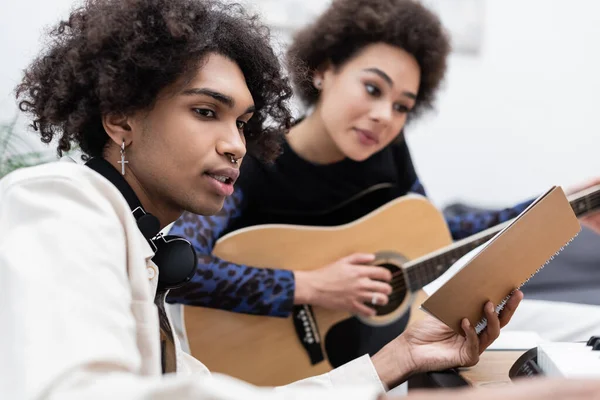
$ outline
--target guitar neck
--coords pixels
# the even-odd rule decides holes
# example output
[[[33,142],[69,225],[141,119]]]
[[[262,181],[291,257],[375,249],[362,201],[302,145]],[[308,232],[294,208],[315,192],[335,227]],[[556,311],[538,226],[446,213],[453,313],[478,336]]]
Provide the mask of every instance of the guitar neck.
[[[422,257],[413,260],[405,264],[406,271],[412,292],[418,290],[439,277],[452,265],[460,258],[479,246],[485,243],[503,229],[510,221],[503,223],[456,242],[439,250]]]
[[[581,217],[594,211],[600,207],[600,185],[597,185],[577,193],[569,197],[569,201],[572,207],[575,214],[579,217]]]
[[[408,262],[405,267],[412,291],[417,291],[440,276],[452,265],[460,258],[479,246],[485,243],[508,225],[512,220],[485,230],[467,238],[456,242],[435,252],[426,255]],[[592,212],[600,207],[600,184],[569,197],[569,201],[575,214],[580,217]]]

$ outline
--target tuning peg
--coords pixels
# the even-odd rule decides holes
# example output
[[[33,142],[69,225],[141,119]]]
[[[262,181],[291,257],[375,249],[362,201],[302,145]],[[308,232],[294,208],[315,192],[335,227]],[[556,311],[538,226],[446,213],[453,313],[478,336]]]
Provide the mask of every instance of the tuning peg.
[[[600,336],[591,336],[586,345],[587,346],[595,346],[600,340]]]

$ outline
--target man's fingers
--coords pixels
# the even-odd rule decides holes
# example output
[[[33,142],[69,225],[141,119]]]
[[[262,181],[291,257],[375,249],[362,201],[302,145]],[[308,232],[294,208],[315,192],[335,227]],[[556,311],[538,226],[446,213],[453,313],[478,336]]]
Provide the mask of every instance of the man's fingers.
[[[487,325],[484,331],[480,334],[479,339],[479,353],[483,352],[493,341],[497,339],[500,333],[500,322],[498,316],[495,312],[495,308],[492,302],[487,302],[484,308],[484,313],[487,320]]]
[[[473,326],[472,326],[467,318],[463,318],[461,325],[466,337],[466,349],[468,353],[468,357],[467,366],[474,365],[478,361],[479,355],[479,338]]]
[[[504,309],[500,313],[500,327],[503,327],[508,324],[514,314],[520,303],[523,298],[523,294],[520,290],[516,290],[511,296],[511,297],[505,305]]]

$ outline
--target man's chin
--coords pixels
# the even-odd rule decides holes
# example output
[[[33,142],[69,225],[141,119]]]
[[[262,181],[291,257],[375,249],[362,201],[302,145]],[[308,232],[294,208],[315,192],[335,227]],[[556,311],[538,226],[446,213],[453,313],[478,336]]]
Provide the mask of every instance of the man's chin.
[[[214,201],[209,201],[194,205],[194,210],[189,210],[195,214],[207,216],[211,216],[216,214],[220,212],[223,207],[224,203],[224,199],[219,201],[212,200]]]

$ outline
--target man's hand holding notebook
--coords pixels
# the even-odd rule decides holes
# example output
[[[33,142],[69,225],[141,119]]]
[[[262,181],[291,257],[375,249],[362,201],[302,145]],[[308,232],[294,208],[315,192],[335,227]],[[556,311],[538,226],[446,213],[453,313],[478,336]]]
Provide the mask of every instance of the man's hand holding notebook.
[[[429,287],[430,297],[422,304],[421,308],[450,327],[457,332],[462,332],[461,320],[466,317],[479,333],[485,328],[487,321],[483,314],[483,307],[488,300],[496,306],[496,313],[501,310],[512,293],[518,289],[558,254],[569,243],[577,236],[581,227],[561,187],[552,187],[485,244],[460,260]]]

